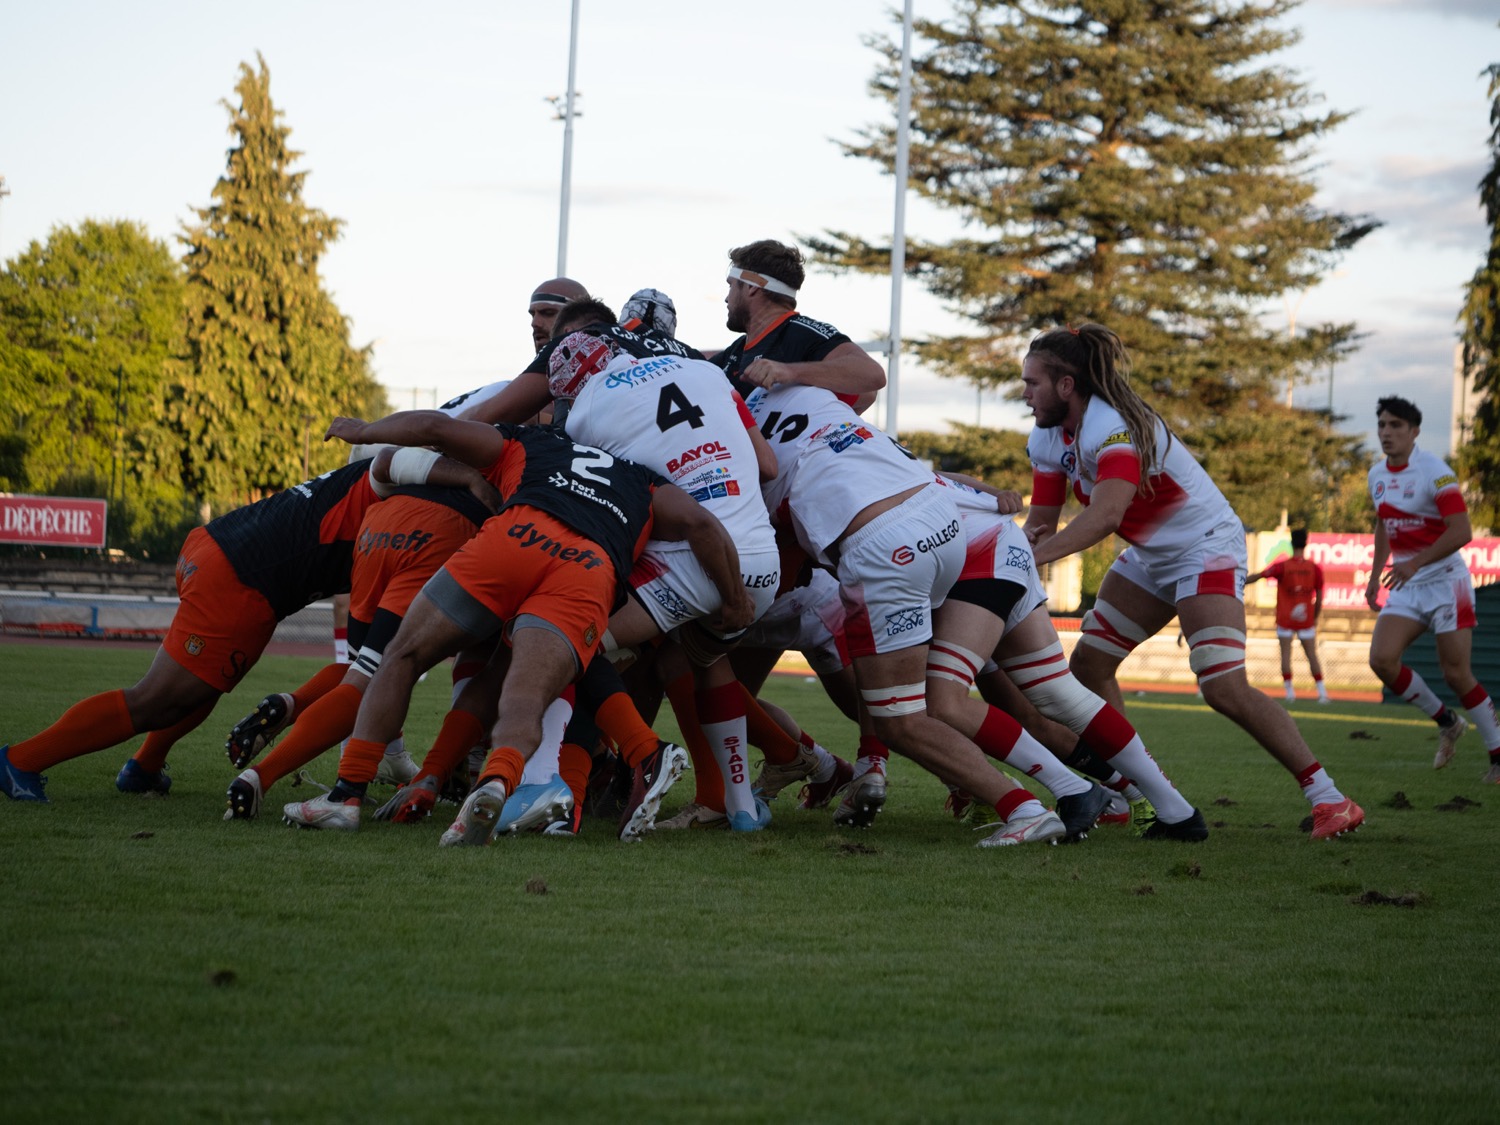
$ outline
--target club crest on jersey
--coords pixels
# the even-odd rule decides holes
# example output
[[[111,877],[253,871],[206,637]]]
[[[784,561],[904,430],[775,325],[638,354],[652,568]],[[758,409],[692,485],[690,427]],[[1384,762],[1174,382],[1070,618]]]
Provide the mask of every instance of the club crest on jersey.
[[[721,460],[729,459],[731,455],[721,442],[714,441],[686,450],[676,458],[667,461],[667,470],[669,474],[674,474],[704,459]]]
[[[184,647],[189,656],[198,656],[203,650],[205,646],[204,640],[196,634],[190,634],[186,639],[184,643]]]
[[[1064,452],[1061,459],[1061,463],[1064,470],[1069,476],[1076,476],[1077,466],[1077,456],[1074,450],[1069,450]]]
[[[1386,490],[1386,483],[1383,481],[1377,481],[1374,487],[1373,493],[1374,497],[1378,502],[1384,495]]]

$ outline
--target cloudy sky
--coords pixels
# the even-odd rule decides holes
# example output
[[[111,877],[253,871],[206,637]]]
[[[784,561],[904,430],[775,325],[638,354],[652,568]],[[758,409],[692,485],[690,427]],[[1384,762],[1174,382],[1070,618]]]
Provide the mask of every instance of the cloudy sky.
[[[566,90],[570,3],[265,0],[253,6],[142,0],[132,4],[55,0],[9,8],[0,42],[0,173],[10,194],[0,201],[0,258],[10,258],[58,224],[127,217],[170,240],[209,198],[228,144],[226,111],[240,63],[261,52],[307,171],[306,200],[345,221],[344,238],[324,259],[325,278],[400,405],[424,405],[522,368],[530,357],[525,305],[533,285],[556,272],[563,127],[545,99]],[[723,271],[727,248],[762,236],[789,240],[833,226],[888,238],[894,187],[872,165],[842,157],[836,144],[886,112],[866,91],[876,60],[864,37],[898,32],[888,3],[758,0],[754,12],[682,0],[581,1],[572,203],[566,270],[615,305],[643,284],[665,289],[677,300],[682,337],[707,348],[723,345]],[[1489,106],[1481,71],[1500,56],[1493,0],[1310,0],[1290,17],[1304,41],[1282,57],[1331,108],[1356,112],[1318,151],[1322,205],[1385,220],[1324,284],[1265,312],[1270,324],[1355,320],[1369,336],[1359,357],[1337,369],[1332,390],[1350,432],[1368,432],[1373,398],[1393,390],[1414,396],[1429,414],[1424,445],[1447,450],[1455,314],[1487,240],[1474,188],[1485,169]],[[1027,427],[1017,405],[902,365],[900,428],[939,428],[948,419]],[[865,341],[885,333],[891,307],[888,281],[814,275],[803,290],[802,309]],[[953,331],[958,323],[919,288],[906,286],[904,334]],[[911,203],[908,231],[927,238],[951,229],[951,219]],[[1299,402],[1326,403],[1327,381],[1299,390]],[[916,0],[917,16],[941,17],[949,4]]]

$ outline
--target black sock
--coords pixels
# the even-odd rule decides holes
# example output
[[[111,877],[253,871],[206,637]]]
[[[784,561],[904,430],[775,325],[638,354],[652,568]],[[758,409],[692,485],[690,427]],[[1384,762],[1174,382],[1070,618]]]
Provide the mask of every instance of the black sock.
[[[1082,742],[1080,740],[1069,755],[1061,759],[1065,765],[1084,775],[1102,782],[1107,781],[1116,771]]]
[[[346,802],[351,799],[363,800],[368,783],[350,782],[340,776],[328,796],[329,801],[336,803]]]
[[[1454,725],[1458,718],[1457,714],[1444,705],[1442,712],[1436,717],[1436,721],[1440,728],[1446,729]]]

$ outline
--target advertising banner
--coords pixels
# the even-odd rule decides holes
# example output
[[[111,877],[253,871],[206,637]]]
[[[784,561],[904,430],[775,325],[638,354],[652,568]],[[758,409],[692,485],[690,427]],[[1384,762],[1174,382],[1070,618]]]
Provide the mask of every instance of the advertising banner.
[[[1309,533],[1305,556],[1323,568],[1325,582],[1324,609],[1367,609],[1365,593],[1373,560],[1374,534]],[[1476,538],[1459,551],[1468,566],[1477,587],[1500,581],[1500,538]],[[1290,538],[1286,533],[1262,532],[1255,537],[1257,549],[1250,559],[1250,571],[1259,571],[1278,559],[1291,556]],[[1274,585],[1270,602],[1274,605]]]
[[[91,548],[104,548],[106,541],[107,502],[101,499],[0,495],[0,543]]]

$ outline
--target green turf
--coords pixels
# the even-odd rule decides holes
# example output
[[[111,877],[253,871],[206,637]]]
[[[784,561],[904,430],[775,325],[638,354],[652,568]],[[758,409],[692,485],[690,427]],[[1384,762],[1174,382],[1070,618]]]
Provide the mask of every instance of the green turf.
[[[1357,836],[1315,846],[1298,827],[1307,810],[1293,782],[1244,736],[1188,695],[1133,698],[1129,709],[1162,763],[1216,828],[1204,846],[1148,845],[1105,827],[1080,846],[975,850],[975,835],[942,814],[942,786],[903,763],[893,764],[889,805],[870,832],[847,834],[783,797],[764,835],[667,834],[628,848],[591,820],[578,840],[508,839],[487,850],[438,850],[439,821],[413,828],[368,822],[357,835],[290,831],[274,813],[298,791],[277,787],[260,822],[222,824],[226,729],[266,691],[299,683],[315,662],[267,658],[211,721],[174,751],[170,799],[127,798],[112,789],[123,748],[51,769],[48,807],[0,802],[3,1122],[612,1120],[675,1121],[1492,1121],[1500,1101],[1496,843],[1500,788],[1481,786],[1482,748],[1471,733],[1448,771],[1431,771],[1432,726],[1409,709],[1353,704],[1293,707],[1319,758],[1370,814]],[[0,644],[4,739],[27,737],[84,694],[133,682],[150,653],[106,648]],[[805,682],[783,678],[770,691],[833,749],[849,753],[850,730]],[[447,692],[440,673],[421,687],[407,733],[415,747],[432,734]],[[1358,905],[1368,891],[1415,905]],[[1441,812],[1456,794],[1480,805]],[[692,793],[688,774],[666,811]],[[1411,808],[1385,807],[1399,790]]]

